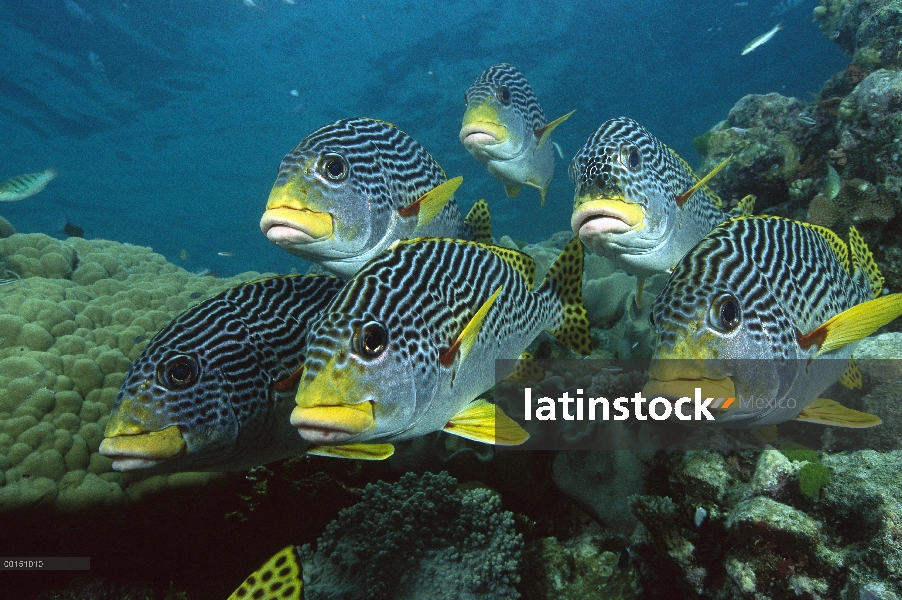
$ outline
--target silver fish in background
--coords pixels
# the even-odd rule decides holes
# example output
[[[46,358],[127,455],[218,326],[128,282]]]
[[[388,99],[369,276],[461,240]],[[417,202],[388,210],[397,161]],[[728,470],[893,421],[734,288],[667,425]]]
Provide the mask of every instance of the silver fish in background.
[[[509,64],[501,63],[491,67],[481,74],[465,93],[467,106],[459,136],[460,141],[475,159],[486,166],[490,174],[503,182],[508,197],[517,197],[523,185],[537,189],[544,205],[545,195],[554,171],[554,150],[548,138],[554,128],[574,113],[569,113],[549,124],[531,86],[521,72]]]
[[[721,164],[700,180],[680,157],[633,119],[622,117],[604,122],[570,161],[569,174],[575,185],[574,209],[571,219],[571,229],[594,254],[606,257],[623,270],[640,278],[667,272],[715,226],[730,218],[731,214],[722,210],[722,201],[704,185],[726,162]],[[735,211],[750,214],[754,198],[750,196],[742,201]]]
[[[307,357],[291,420],[306,440],[316,445],[309,453],[353,458],[382,459],[393,453],[391,443],[441,430],[485,443],[520,444],[529,436],[500,410],[477,396],[495,385],[495,359],[516,359],[540,332],[547,329],[562,342],[578,352],[589,353],[589,326],[581,296],[583,256],[582,243],[575,239],[567,245],[538,289],[532,290],[536,263],[527,255],[514,250],[470,242],[424,238],[400,242],[365,266],[312,324],[307,342]]]
[[[779,31],[783,28],[782,23],[777,23],[772,29],[765,33],[758,36],[748,43],[741,52],[741,57],[755,50],[773,38],[776,34]]]
[[[764,428],[795,419],[839,426],[864,427],[880,424],[879,418],[818,397],[826,388],[842,379],[846,384],[861,376],[850,359],[857,342],[902,314],[902,294],[882,295],[883,279],[866,244],[854,228],[850,229],[848,246],[838,235],[823,227],[776,217],[739,217],[717,226],[678,264],[661,294],[655,300],[650,317],[657,334],[657,345],[649,371],[650,380],[643,390],[645,397],[692,398],[697,387],[704,398],[765,398],[765,406],[735,402],[725,408],[712,410],[715,425],[744,428]]]
[[[338,121],[314,131],[283,159],[260,223],[261,230],[272,243],[293,254],[319,264],[341,277],[349,278],[369,260],[397,240],[420,236],[438,236],[473,240],[487,231],[491,240],[487,206],[482,200],[476,204],[465,222],[453,196],[462,178],[447,179],[441,167],[419,143],[390,123],[368,118],[353,118]]]
[[[151,469],[155,472],[239,470],[302,454],[307,445],[289,423],[299,370],[303,364],[307,326],[344,284],[339,278],[319,276],[287,276],[259,280],[234,287],[189,309],[157,333],[129,370],[112,411],[99,452],[113,460],[113,470],[124,471]]]
[[[0,182],[0,202],[9,202],[20,201],[32,196],[42,191],[54,178],[58,176],[58,171],[51,167],[42,172],[19,175]]]

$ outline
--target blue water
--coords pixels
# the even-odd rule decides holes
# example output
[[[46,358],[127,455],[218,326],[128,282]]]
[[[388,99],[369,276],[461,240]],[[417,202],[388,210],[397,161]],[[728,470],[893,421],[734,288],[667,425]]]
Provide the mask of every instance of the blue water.
[[[506,60],[526,74],[551,120],[575,108],[577,112],[554,132],[567,161],[604,120],[620,115],[634,117],[693,164],[700,162],[690,140],[727,116],[730,107],[745,94],[776,92],[809,101],[826,79],[850,62],[810,19],[814,0],[803,1],[780,17],[771,16],[776,0],[674,2],[597,0],[566,3],[380,0],[342,2],[331,0],[255,0],[257,8],[229,0],[0,0],[0,179],[56,166],[62,174],[39,195],[16,204],[0,204],[0,213],[20,231],[58,235],[67,220],[85,229],[85,236],[150,246],[189,270],[211,269],[225,276],[247,270],[287,272],[307,265],[269,244],[257,227],[280,159],[313,129],[342,117],[362,115],[391,120],[429,149],[450,175],[465,176],[457,198],[465,210],[480,196],[490,202],[496,233],[535,242],[569,226],[573,189],[561,160],[542,210],[536,193],[526,189],[518,199],[506,199],[502,187],[457,142],[465,90],[486,66]],[[742,58],[744,44],[782,19],[785,28],[771,42]]]

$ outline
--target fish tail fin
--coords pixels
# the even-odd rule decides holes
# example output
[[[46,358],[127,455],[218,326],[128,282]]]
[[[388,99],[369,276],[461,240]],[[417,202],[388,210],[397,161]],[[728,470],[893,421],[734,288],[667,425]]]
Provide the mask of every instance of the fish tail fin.
[[[549,291],[559,297],[561,304],[561,316],[558,326],[550,331],[560,342],[575,351],[585,355],[590,353],[590,326],[582,299],[582,282],[584,258],[584,248],[579,238],[574,238],[566,246],[550,269],[543,282],[540,291]]]
[[[493,243],[491,224],[491,217],[489,207],[487,203],[484,199],[479,199],[470,210],[465,219],[465,223],[473,230],[473,240],[480,243],[489,244]]]
[[[865,241],[855,227],[850,227],[849,234],[849,245],[851,250],[852,260],[852,267],[853,273],[859,271],[863,272],[867,279],[872,291],[872,297],[876,298],[881,295],[884,282],[885,281],[874,258]]]
[[[753,216],[754,207],[756,200],[756,196],[750,194],[747,195],[738,202],[737,206],[730,210],[730,214],[733,216]]]
[[[227,600],[238,600],[250,598],[278,598],[288,600],[303,600],[303,586],[302,567],[296,546],[289,545],[271,557],[265,564],[248,576],[237,590]]]

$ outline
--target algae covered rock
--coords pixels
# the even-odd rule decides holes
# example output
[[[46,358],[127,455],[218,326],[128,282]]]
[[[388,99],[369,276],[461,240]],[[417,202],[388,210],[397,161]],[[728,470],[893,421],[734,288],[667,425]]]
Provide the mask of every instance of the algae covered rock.
[[[820,6],[814,9],[813,16],[826,36],[837,44],[848,55],[853,57],[854,63],[872,70],[876,68],[902,68],[902,6],[897,0],[822,0]]]
[[[90,241],[74,237],[63,242],[42,234],[17,234],[0,240],[0,263],[14,281],[3,286],[0,296],[0,470],[3,484],[0,488],[0,512],[31,506],[52,506],[59,510],[76,511],[94,506],[113,505],[138,498],[143,493],[177,484],[177,477],[155,477],[139,483],[110,469],[110,460],[96,453],[109,413],[127,369],[153,335],[192,303],[259,275],[253,272],[227,280],[193,276],[146,248],[100,240]]]

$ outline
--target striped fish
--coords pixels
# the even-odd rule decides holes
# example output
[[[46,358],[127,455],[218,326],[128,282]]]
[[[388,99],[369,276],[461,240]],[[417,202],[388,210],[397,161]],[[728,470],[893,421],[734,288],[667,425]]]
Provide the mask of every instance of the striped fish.
[[[486,166],[490,174],[503,182],[508,197],[517,197],[523,185],[537,189],[544,205],[545,195],[554,171],[554,151],[548,138],[553,129],[573,113],[568,113],[549,124],[530,85],[521,72],[509,64],[500,63],[485,70],[468,89],[465,96],[467,106],[459,135],[460,141],[475,159]]]
[[[878,425],[880,418],[843,407],[818,395],[840,379],[848,384],[861,375],[849,360],[858,341],[902,314],[902,294],[881,295],[884,279],[859,233],[851,227],[848,244],[827,228],[776,217],[738,217],[716,227],[677,266],[652,308],[650,319],[657,334],[657,344],[644,393],[647,397],[692,398],[697,387],[704,398],[740,399],[712,413],[717,424],[745,428],[763,428],[793,419],[853,427]],[[765,402],[748,402],[741,399],[760,398]]]
[[[317,263],[343,278],[349,278],[369,260],[396,240],[427,235],[492,241],[485,201],[477,202],[466,221],[462,218],[453,195],[463,178],[447,179],[443,170],[428,152],[412,138],[390,123],[368,118],[353,118],[338,121],[320,128],[309,135],[283,159],[260,223],[261,230],[270,241],[293,254]]]
[[[113,469],[123,471],[153,468],[157,471],[216,471],[239,470],[303,453],[306,445],[288,421],[297,382],[295,375],[303,362],[307,329],[311,319],[320,312],[344,284],[339,278],[319,276],[289,276],[263,279],[231,288],[187,310],[154,336],[127,374],[119,392],[99,452],[113,460]]]
[[[58,171],[52,167],[38,173],[25,174],[13,177],[0,183],[0,202],[13,202],[23,200],[36,194],[43,190],[47,185],[51,181],[58,175]]]
[[[634,120],[622,117],[604,122],[570,161],[569,174],[576,187],[571,229],[595,254],[606,257],[623,270],[640,278],[667,272],[714,227],[732,216],[721,209],[722,201],[704,185],[726,162],[722,163],[700,181],[680,157]],[[750,213],[754,197],[747,197],[740,205],[740,212]]]
[[[308,452],[342,457],[380,459],[391,455],[392,443],[440,430],[487,443],[519,444],[529,436],[492,404],[475,398],[495,385],[495,359],[516,359],[540,332],[547,329],[572,349],[588,354],[589,328],[581,296],[583,245],[575,239],[565,248],[540,286],[533,291],[535,264],[528,255],[501,247],[442,239],[417,239],[398,243],[363,268],[333,300],[311,326],[307,357],[291,421],[305,439],[318,446]]]

